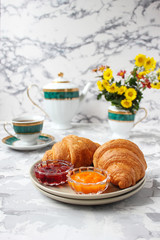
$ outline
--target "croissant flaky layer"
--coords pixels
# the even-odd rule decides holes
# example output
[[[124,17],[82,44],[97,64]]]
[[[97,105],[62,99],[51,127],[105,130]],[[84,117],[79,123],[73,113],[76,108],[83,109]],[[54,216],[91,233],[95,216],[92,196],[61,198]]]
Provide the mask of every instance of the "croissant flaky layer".
[[[63,141],[57,142],[57,143],[53,145],[52,149],[47,151],[44,155],[42,161],[51,160],[57,160],[55,159],[65,160],[71,162],[74,166],[75,167],[88,166],[92,165],[93,161],[93,155],[96,150],[100,145],[100,144],[94,142],[89,139],[72,135],[68,135],[61,140]]]
[[[95,152],[93,158],[93,165],[96,167],[101,168],[107,170],[111,177],[111,181],[114,185],[118,185],[121,189],[129,187],[136,184],[136,182],[137,182],[144,177],[147,166],[144,156],[142,152],[136,144],[128,140],[122,139],[115,139],[117,140],[112,140],[101,145]]]

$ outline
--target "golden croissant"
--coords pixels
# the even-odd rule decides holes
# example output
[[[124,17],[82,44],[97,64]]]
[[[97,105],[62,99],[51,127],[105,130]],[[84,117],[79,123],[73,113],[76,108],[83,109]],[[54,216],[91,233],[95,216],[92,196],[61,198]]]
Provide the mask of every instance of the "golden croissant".
[[[121,189],[129,187],[136,184],[136,182],[137,182],[144,177],[147,166],[144,156],[142,152],[136,144],[128,140],[122,139],[115,139],[117,140],[112,140],[101,145],[95,152],[93,158],[93,165],[96,167],[101,168],[107,170],[111,177],[111,181],[114,185],[118,185]]]
[[[100,144],[94,142],[86,138],[80,137],[73,135],[68,135],[61,140],[63,141],[57,142],[57,143],[53,145],[52,149],[47,151],[44,155],[42,159],[42,161],[51,160],[57,160],[55,159],[65,160],[70,162],[75,166],[73,167],[90,166],[93,162],[93,155],[95,151],[100,145]]]

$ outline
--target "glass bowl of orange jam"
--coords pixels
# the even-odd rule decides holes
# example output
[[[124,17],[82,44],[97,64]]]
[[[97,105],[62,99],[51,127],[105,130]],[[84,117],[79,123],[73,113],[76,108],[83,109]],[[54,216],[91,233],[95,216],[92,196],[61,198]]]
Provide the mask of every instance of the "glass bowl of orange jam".
[[[105,191],[108,187],[110,181],[110,177],[107,171],[93,167],[82,167],[78,168],[75,168],[69,171],[67,175],[67,178],[69,186],[78,194],[99,194]]]

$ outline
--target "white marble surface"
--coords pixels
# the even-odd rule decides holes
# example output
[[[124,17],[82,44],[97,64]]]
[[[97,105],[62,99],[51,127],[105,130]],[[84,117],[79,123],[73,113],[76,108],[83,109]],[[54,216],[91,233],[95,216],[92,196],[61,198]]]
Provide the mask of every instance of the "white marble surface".
[[[90,239],[95,240],[99,239],[104,240],[160,240],[160,158],[160,136],[159,123],[155,121],[149,121],[145,124],[141,123],[134,128],[130,140],[134,142],[140,147],[144,154],[147,162],[148,167],[146,173],[146,182],[143,188],[136,194],[130,198],[113,204],[96,206],[81,206],[66,204],[52,200],[41,194],[33,185],[29,177],[29,170],[32,165],[43,156],[44,152],[51,147],[37,151],[23,152],[12,150],[1,143],[0,146],[0,240],[29,240],[36,239],[40,240],[49,239],[70,240],[74,239],[79,240],[83,239],[87,240]],[[65,136],[69,134],[75,134],[79,136],[87,137],[102,144],[110,139],[110,131],[107,123],[103,124],[93,124],[84,123],[78,124],[74,123],[72,129],[64,131],[57,130],[53,130],[53,126],[51,122],[45,122],[43,132],[54,135],[57,142]],[[0,132],[1,139],[7,135],[1,127]]]
[[[92,86],[87,96],[86,102],[80,110],[80,113],[75,116],[73,122],[102,122],[107,118],[106,114],[108,105],[104,100],[98,101],[96,99],[97,92],[96,79],[91,70],[100,64],[109,65],[113,70],[115,75],[120,69],[126,69],[129,73],[133,67],[133,60],[137,54],[142,53],[155,58],[160,68],[160,20],[160,0],[144,0],[140,1],[130,0],[116,0],[112,1],[108,0],[40,0],[1,0],[1,34],[0,53],[1,57],[0,74],[0,120],[8,120],[23,112],[37,112],[38,110],[31,104],[27,98],[26,89],[31,84],[38,84],[41,89],[44,84],[51,82],[57,75],[60,71],[64,72],[64,76],[69,80],[71,80],[81,88],[89,81],[92,81]],[[152,89],[144,94],[142,105],[148,109],[153,119],[160,119],[160,95],[158,90]],[[33,92],[33,96],[40,105],[43,106],[42,95]]]

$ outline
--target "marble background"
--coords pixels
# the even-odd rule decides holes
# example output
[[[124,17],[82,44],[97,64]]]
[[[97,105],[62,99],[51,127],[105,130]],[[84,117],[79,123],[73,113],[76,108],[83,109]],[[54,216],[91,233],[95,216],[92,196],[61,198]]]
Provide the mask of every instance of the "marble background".
[[[39,85],[40,89],[45,84],[50,82],[55,78],[60,71],[64,72],[65,78],[71,80],[78,85],[81,90],[87,81],[92,81],[92,86],[87,96],[86,100],[87,104],[84,104],[77,115],[73,118],[73,122],[103,122],[107,117],[107,111],[108,103],[103,99],[97,102],[96,97],[98,92],[96,84],[96,79],[92,69],[98,65],[105,64],[110,65],[114,72],[124,69],[131,71],[133,60],[138,53],[142,53],[155,58],[160,68],[160,0],[85,0],[13,0],[1,0],[1,38],[0,57],[1,61],[0,70],[0,120],[9,120],[13,117],[27,111],[40,112],[30,102],[27,97],[26,90],[29,85],[34,83]],[[160,118],[160,92],[155,89],[145,91],[142,104],[149,112],[147,119],[145,121],[153,121],[159,124]],[[43,98],[41,93],[35,91],[31,94],[42,107],[43,105]]]

